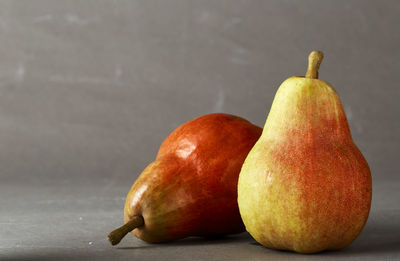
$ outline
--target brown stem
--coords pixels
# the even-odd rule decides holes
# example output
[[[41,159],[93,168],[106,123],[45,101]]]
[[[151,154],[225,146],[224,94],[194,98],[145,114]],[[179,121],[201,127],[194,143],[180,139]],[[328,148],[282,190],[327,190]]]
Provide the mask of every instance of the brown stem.
[[[308,66],[307,71],[305,77],[308,78],[314,79],[318,79],[318,71],[323,58],[323,53],[320,51],[312,51],[309,56],[308,59]]]
[[[136,215],[132,217],[132,219],[120,227],[109,233],[108,238],[112,245],[116,245],[117,244],[121,241],[124,236],[136,228],[144,225],[144,220],[142,216],[140,215]]]

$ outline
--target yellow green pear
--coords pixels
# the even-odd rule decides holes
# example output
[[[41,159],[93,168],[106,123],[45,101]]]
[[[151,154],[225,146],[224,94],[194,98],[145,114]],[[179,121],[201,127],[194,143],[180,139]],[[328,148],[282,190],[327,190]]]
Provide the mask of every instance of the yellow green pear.
[[[369,166],[352,139],[345,113],[337,93],[329,83],[318,79],[318,70],[323,57],[322,52],[314,51],[310,54],[308,68],[305,77],[297,76],[289,78],[282,83],[277,92],[261,136],[246,158],[239,177],[238,188],[238,201],[240,213],[247,230],[260,244],[274,249],[295,251],[301,253],[313,253],[325,250],[337,250],[351,244],[361,232],[368,218],[371,203],[372,187]]]

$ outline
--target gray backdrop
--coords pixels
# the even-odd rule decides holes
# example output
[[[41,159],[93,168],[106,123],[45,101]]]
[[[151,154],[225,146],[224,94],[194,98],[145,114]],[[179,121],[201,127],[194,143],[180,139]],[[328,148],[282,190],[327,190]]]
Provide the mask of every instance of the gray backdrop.
[[[28,258],[46,259],[102,257],[148,259],[240,259],[291,258],[296,259],[350,257],[355,258],[399,258],[400,233],[399,176],[398,148],[400,144],[399,102],[400,34],[400,1],[373,1],[191,1],[184,0],[154,1],[11,1],[0,1],[0,257],[14,260]],[[122,248],[110,247],[105,239],[107,233],[121,223],[124,199],[132,183],[147,164],[153,160],[162,140],[180,124],[203,114],[221,112],[239,115],[259,125],[263,125],[275,93],[281,82],[292,75],[303,75],[306,69],[307,55],[313,49],[324,50],[325,58],[320,70],[320,78],[331,83],[339,93],[348,117],[354,139],[369,163],[373,174],[374,190],[373,208],[365,231],[352,246],[342,251],[308,257],[269,250],[258,245],[246,234],[217,241],[191,239],[166,245],[148,245],[129,235],[121,244]]]

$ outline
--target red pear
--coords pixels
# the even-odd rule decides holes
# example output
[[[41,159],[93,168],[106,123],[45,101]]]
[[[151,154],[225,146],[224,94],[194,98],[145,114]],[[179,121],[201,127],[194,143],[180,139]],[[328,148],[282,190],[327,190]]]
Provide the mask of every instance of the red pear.
[[[113,245],[118,244],[127,233],[131,232],[137,237],[147,242],[155,243],[169,241],[191,236],[216,236],[244,232],[244,227],[238,210],[237,197],[237,188],[238,176],[242,165],[248,153],[260,136],[262,129],[239,117],[226,114],[210,114],[195,119],[182,125],[172,132],[162,144],[155,160],[147,166],[130,189],[125,202],[124,215],[125,225],[115,230],[109,234],[109,240]]]

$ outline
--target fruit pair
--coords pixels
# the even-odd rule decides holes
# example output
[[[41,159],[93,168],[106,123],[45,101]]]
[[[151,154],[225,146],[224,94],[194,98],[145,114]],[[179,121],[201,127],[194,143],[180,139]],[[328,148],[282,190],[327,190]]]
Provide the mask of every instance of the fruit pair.
[[[237,201],[247,231],[259,242],[267,247],[306,253],[311,253],[329,249],[339,249],[348,245],[358,236],[366,222],[369,212],[371,200],[371,177],[368,165],[352,139],[346,117],[339,99],[334,89],[327,83],[318,79],[318,70],[323,57],[321,52],[315,51],[309,55],[309,66],[305,77],[292,77],[283,82],[276,95],[261,136],[259,128],[240,118],[231,115],[219,114],[206,115],[181,126],[164,141],[154,162],[146,168],[132,187],[125,204],[125,225],[110,233],[109,240],[116,245],[125,234],[132,230],[137,237],[149,242],[162,242],[189,236],[207,236],[241,232],[243,227],[237,207]]]

